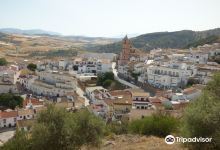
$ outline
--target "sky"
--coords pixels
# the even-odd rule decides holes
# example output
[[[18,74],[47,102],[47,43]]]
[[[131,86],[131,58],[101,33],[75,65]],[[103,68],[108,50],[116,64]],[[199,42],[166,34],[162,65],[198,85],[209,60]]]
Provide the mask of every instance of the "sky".
[[[32,29],[40,29],[58,32],[64,35],[73,35],[96,36],[110,37],[128,34],[140,34],[165,31],[175,31],[189,29],[199,31],[220,27],[220,0],[0,0],[0,28],[9,28]]]

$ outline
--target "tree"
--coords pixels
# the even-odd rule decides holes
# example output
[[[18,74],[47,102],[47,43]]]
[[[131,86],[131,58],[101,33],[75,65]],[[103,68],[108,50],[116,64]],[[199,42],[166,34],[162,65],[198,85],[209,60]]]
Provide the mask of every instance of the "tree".
[[[151,116],[143,117],[145,118],[135,120],[130,123],[129,126],[129,131],[132,133],[147,135],[152,135],[162,137],[166,137],[164,136],[168,135],[177,130],[178,126],[178,120],[175,118],[171,116],[165,114],[165,115],[160,113],[156,113]]]
[[[21,107],[22,107],[23,103],[23,98],[19,96],[17,96],[11,93],[3,93],[5,94],[0,94],[0,106],[2,106],[8,108],[15,109],[16,106]]]
[[[54,105],[48,105],[46,110],[42,111],[39,115],[34,125],[29,132],[24,135],[30,135],[26,139],[27,142],[22,143],[23,139],[27,136],[23,136],[19,139],[15,137],[11,142],[5,144],[4,148],[5,150],[14,148],[18,145],[27,144],[23,147],[28,147],[29,150],[40,150],[38,149],[45,150],[78,150],[83,145],[90,145],[95,146],[99,145],[101,139],[104,133],[104,125],[103,121],[99,118],[92,114],[86,109],[80,110],[74,113],[68,112],[64,109],[59,108],[55,108]],[[19,132],[14,136],[16,137],[21,133]],[[20,149],[27,150],[21,146]]]
[[[111,72],[107,72],[103,74],[99,74],[98,76],[97,83],[96,84],[101,86],[105,86],[103,87],[108,88],[114,80],[114,74]]]
[[[0,58],[0,66],[4,66],[8,64],[7,60],[4,58]]]
[[[191,103],[187,109],[185,111],[183,119],[183,125],[181,131],[182,136],[187,137],[212,137],[212,139],[211,143],[187,143],[187,146],[192,149],[220,149],[220,142],[219,144],[220,138],[220,112],[219,114],[220,106],[220,73],[216,73],[218,74],[215,74],[212,81],[208,83],[207,87],[203,90],[202,94],[198,99]]]
[[[193,78],[189,78],[187,84],[188,86],[192,86],[194,84],[199,84],[199,81],[198,80]]]
[[[27,68],[32,71],[35,71],[37,67],[37,65],[32,63],[28,64]]]
[[[104,88],[108,88],[112,83],[113,81],[108,79],[103,82],[103,86]]]

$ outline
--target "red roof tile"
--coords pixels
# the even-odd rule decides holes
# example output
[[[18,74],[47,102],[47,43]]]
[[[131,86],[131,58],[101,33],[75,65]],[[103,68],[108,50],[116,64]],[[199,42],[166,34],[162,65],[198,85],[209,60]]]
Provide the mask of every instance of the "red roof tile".
[[[2,111],[4,112],[0,112],[0,118],[6,118],[17,117],[18,112],[16,111],[8,111],[10,112]]]

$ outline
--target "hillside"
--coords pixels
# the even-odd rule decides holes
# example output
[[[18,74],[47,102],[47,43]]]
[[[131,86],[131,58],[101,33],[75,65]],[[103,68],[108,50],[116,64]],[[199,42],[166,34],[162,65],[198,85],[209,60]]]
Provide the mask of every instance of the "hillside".
[[[110,138],[106,138],[101,141],[103,141],[100,147],[99,148],[83,147],[82,150],[110,150],[114,149],[119,150],[147,150],[145,149],[152,150],[187,150],[187,148],[183,147],[184,146],[179,143],[176,143],[172,145],[169,145],[164,142],[164,138],[160,138],[153,136],[145,137],[147,136],[131,135],[114,135],[114,136]]]
[[[72,36],[49,35],[30,35],[18,34],[12,33],[14,34],[4,33],[0,32],[0,55],[4,56],[6,54],[11,54],[9,55],[16,53],[16,49],[21,54],[29,54],[35,52],[42,52],[54,50],[76,50],[78,51],[83,50],[84,47],[88,47],[94,45],[103,45],[111,43],[118,41],[118,39],[109,38],[95,37]]]
[[[200,44],[204,44],[208,43],[210,44],[215,42],[219,42],[220,31],[220,27],[215,29],[203,31],[197,31],[185,30],[173,32],[161,32],[145,34],[130,39],[134,47],[145,50],[146,51],[156,48],[187,48],[191,46],[196,46]],[[119,53],[121,49],[121,44],[122,43],[118,42],[116,43],[104,45],[98,45],[91,47],[87,47],[88,50],[91,50],[101,52],[112,52]]]

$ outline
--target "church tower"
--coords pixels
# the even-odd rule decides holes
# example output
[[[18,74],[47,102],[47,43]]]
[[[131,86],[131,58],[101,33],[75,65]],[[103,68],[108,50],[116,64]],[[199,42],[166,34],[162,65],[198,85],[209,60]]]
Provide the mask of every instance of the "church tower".
[[[129,60],[130,51],[132,47],[130,42],[127,36],[127,34],[122,41],[122,52],[120,54],[119,64],[126,64]]]

